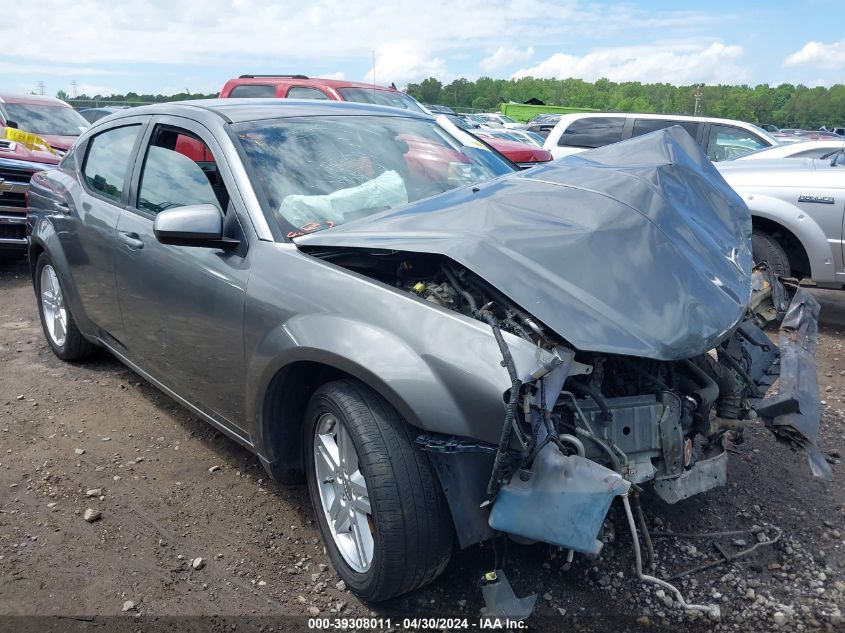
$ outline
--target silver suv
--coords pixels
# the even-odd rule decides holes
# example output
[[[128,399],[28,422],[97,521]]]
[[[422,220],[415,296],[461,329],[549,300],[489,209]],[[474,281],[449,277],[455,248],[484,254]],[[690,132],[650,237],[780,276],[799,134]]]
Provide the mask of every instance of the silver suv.
[[[839,152],[832,157],[824,159],[786,159],[724,162],[717,165],[722,176],[742,197],[751,211],[753,227],[752,243],[755,261],[766,260],[774,271],[781,276],[808,277],[821,285],[839,287],[845,284],[845,244],[843,240],[843,222],[845,214],[845,154]]]
[[[695,116],[658,114],[614,113],[577,113],[563,115],[547,137],[544,148],[552,152],[554,159],[647,134],[670,126],[679,125],[698,143],[712,161],[729,160],[754,151],[777,145],[777,141],[761,128],[742,121]]]

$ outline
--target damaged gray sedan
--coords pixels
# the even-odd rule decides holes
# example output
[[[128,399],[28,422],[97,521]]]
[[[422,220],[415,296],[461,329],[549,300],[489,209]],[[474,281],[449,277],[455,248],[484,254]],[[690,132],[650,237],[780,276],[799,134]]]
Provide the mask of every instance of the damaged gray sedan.
[[[597,554],[601,527],[614,497],[620,496],[633,526],[627,492],[635,484],[673,503],[726,482],[725,435],[759,422],[808,455],[815,475],[828,474],[816,447],[820,408],[813,357],[818,306],[807,294],[751,262],[749,211],[682,128],[672,128],[521,172],[490,148],[444,121],[378,106],[270,100],[219,100],[148,106],[116,114],[84,133],[56,170],[33,178],[28,223],[33,281],[47,343],[61,359],[78,360],[100,345],[185,406],[258,455],[268,472],[285,483],[307,480],[320,530],[335,568],[349,588],[365,600],[380,601],[419,588],[442,572],[456,546],[464,548],[503,533],[521,542],[542,541],[576,552]],[[515,599],[501,574],[486,576],[488,613],[525,616],[531,605]],[[761,328],[782,320],[779,347]],[[777,396],[764,396],[779,377]]]

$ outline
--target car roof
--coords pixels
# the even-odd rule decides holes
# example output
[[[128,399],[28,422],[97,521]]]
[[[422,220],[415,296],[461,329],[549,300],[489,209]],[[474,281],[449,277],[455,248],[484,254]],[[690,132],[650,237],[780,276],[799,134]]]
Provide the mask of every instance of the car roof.
[[[718,123],[735,125],[736,124],[759,127],[753,124],[739,120],[728,119],[709,117],[697,115],[675,114],[647,113],[627,112],[583,112],[579,113],[571,113],[561,115],[561,121],[569,121],[584,118],[601,117],[599,118],[620,117],[636,117],[644,119],[656,119]]]
[[[20,95],[4,93],[0,93],[0,103],[14,103],[34,105],[44,105],[66,107],[72,107],[64,101],[50,97],[39,95]]]
[[[648,113],[624,112],[588,112],[584,113],[572,113],[562,115],[557,125],[566,126],[571,122],[578,119],[591,117],[636,117],[642,119],[682,121],[689,121],[703,123],[711,123],[741,127],[754,131],[757,135],[765,137],[774,144],[778,144],[777,140],[768,132],[754,124],[739,120],[718,118],[695,115]]]
[[[359,116],[370,115],[404,117],[429,120],[433,118],[428,115],[394,107],[343,101],[264,98],[221,98],[160,103],[123,110],[111,116],[110,121],[126,116],[161,114],[179,115],[191,110],[200,110],[215,114],[228,123],[237,123],[249,121],[282,118],[314,116]]]
[[[294,84],[298,86],[326,86],[334,88],[362,88],[370,90],[378,90],[394,92],[399,92],[399,89],[366,83],[339,79],[334,79],[314,78],[302,76],[270,75],[249,75],[230,79],[226,84],[243,85],[259,84],[263,85]]]

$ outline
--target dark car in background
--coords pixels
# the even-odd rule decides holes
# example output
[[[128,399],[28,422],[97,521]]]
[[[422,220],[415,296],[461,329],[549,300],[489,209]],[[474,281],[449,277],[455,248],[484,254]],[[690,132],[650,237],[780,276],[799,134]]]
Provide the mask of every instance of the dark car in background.
[[[82,108],[78,110],[79,114],[83,116],[89,123],[93,123],[114,113],[128,108],[130,106],[105,106],[103,107],[96,107]]]
[[[306,481],[329,558],[346,585],[364,600],[385,600],[422,586],[442,573],[454,551],[503,534],[594,555],[603,545],[597,538],[612,501],[619,495],[632,525],[628,489],[650,483],[669,504],[725,483],[727,454],[722,434],[757,419],[809,453],[821,476],[827,465],[815,446],[819,407],[811,345],[786,338],[784,356],[758,326],[781,317],[788,304],[779,281],[752,265],[749,211],[687,133],[673,128],[521,172],[471,135],[422,113],[372,105],[316,101],[222,99],[146,106],[113,115],[83,134],[58,169],[33,176],[29,225],[32,279],[46,341],[59,359],[83,359],[97,344],[260,458],[267,471],[284,482]],[[789,326],[812,335],[819,306],[799,288],[789,308]],[[778,407],[760,398],[781,372]]]
[[[544,138],[546,138],[561,118],[561,114],[538,114],[528,121],[526,129],[539,135]]]

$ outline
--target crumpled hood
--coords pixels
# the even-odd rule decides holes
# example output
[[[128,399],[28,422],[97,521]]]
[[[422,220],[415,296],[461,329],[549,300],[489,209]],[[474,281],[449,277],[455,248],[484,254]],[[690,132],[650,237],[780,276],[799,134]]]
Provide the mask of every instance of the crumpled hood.
[[[296,245],[384,249],[442,254],[472,270],[580,350],[632,355],[664,360],[687,358],[710,350],[741,318],[750,295],[751,248],[751,221],[748,209],[685,131],[677,126],[620,143],[578,154],[469,188],[464,188],[296,239]]]

